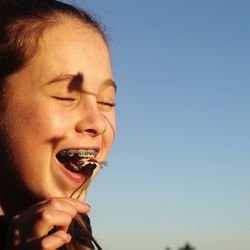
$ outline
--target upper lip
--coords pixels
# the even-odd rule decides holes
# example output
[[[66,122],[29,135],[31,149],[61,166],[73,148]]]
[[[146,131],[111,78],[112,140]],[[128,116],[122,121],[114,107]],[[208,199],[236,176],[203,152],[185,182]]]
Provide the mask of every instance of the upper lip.
[[[69,149],[75,150],[79,150],[88,151],[92,150],[98,152],[100,151],[100,148],[98,147],[72,147],[68,146],[66,147],[65,147],[61,149],[59,149],[57,153],[64,150],[71,150]]]

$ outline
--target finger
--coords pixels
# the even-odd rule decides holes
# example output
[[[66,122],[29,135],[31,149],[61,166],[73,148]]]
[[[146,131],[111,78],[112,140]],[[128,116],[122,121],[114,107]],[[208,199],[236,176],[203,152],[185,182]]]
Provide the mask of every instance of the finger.
[[[32,240],[37,239],[46,235],[55,227],[62,230],[67,231],[70,223],[77,213],[87,213],[90,209],[89,205],[83,203],[78,200],[69,198],[50,198],[50,199],[38,203],[34,205],[20,214],[14,217],[12,221],[13,228],[19,228],[22,232],[23,237]]]
[[[71,198],[68,198],[64,201],[68,202],[76,208],[78,213],[88,213],[90,209],[90,205],[86,203],[81,202],[80,200]]]
[[[54,250],[59,248],[65,244],[69,243],[71,239],[71,236],[65,232],[61,230],[60,230],[48,236],[44,237],[41,241],[41,249],[44,250]]]
[[[53,208],[58,209],[62,209],[65,207],[66,210],[69,206],[74,207],[78,213],[88,213],[90,209],[90,206],[87,204],[80,201],[76,199],[67,198],[63,197],[59,198],[54,198],[50,199],[45,203],[51,206]]]
[[[45,210],[38,214],[37,216],[38,216],[35,224],[33,225],[32,236],[33,239],[45,236],[46,235],[55,227],[60,229],[66,232],[72,220],[72,218],[70,214],[64,212],[59,210],[45,209]]]
[[[58,210],[66,213],[70,215],[72,218],[76,216],[77,212],[77,208],[69,202],[66,201],[61,199],[51,199],[49,200],[48,200],[43,204],[39,207],[38,211],[41,212],[44,210]]]
[[[43,209],[44,205],[47,206],[48,206],[53,209],[63,210],[63,211],[71,213],[72,211],[70,210],[76,210],[75,214],[76,213],[85,213],[89,212],[90,208],[91,207],[87,204],[83,203],[76,199],[67,198],[63,197],[59,197],[61,198],[52,198],[43,202],[41,202],[39,210],[41,211]]]
[[[51,198],[38,203],[27,209],[20,214],[14,217],[14,220],[17,220],[21,222],[25,223],[32,220],[32,215],[36,215],[37,213],[42,211],[45,209],[49,208],[56,209],[60,210],[60,209],[72,215],[73,216],[75,216],[76,212],[79,213],[88,213],[90,209],[90,206],[79,201],[79,200],[69,198],[65,198],[61,197],[63,198]]]

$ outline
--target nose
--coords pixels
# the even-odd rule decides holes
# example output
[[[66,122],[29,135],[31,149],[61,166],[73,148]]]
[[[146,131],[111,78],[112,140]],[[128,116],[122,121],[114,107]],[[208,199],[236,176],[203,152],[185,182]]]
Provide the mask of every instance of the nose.
[[[107,127],[107,121],[105,117],[100,111],[96,105],[93,105],[86,107],[81,111],[81,115],[79,120],[77,121],[76,126],[75,128],[77,133],[83,133],[87,134],[92,137],[95,137],[102,134],[106,131]]]

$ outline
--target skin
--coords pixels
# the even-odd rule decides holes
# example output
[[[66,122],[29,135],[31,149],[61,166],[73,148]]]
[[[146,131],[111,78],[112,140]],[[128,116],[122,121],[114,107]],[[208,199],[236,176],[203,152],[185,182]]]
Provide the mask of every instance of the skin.
[[[40,45],[36,54],[32,59],[22,70],[11,75],[7,78],[5,91],[6,105],[1,115],[1,132],[6,150],[10,159],[1,162],[0,168],[1,206],[2,213],[10,217],[14,216],[10,231],[7,249],[19,250],[40,249],[56,249],[70,241],[70,237],[66,232],[71,221],[77,213],[85,213],[89,211],[89,206],[71,197],[72,193],[80,186],[80,179],[68,177],[56,159],[56,154],[62,149],[98,149],[97,159],[101,161],[105,160],[111,148],[115,135],[115,111],[113,105],[115,101],[115,92],[109,50],[101,35],[97,32],[83,24],[65,17],[62,22],[46,29],[40,41]],[[57,232],[48,234],[50,230],[55,227]],[[81,200],[85,200],[86,190],[81,196]],[[100,169],[96,168],[93,174],[93,178]]]

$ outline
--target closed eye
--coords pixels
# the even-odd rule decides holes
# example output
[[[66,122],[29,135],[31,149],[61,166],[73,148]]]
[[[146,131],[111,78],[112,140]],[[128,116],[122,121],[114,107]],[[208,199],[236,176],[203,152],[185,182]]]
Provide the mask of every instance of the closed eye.
[[[115,103],[107,102],[98,102],[98,104],[105,105],[110,107],[114,107],[115,105]]]
[[[99,110],[103,112],[108,112],[112,111],[115,105],[115,103],[111,102],[104,102],[100,101],[98,102]]]
[[[77,99],[70,97],[65,97],[55,96],[51,96],[55,99],[61,101],[74,101]]]
[[[98,104],[110,107],[113,107],[117,104],[109,102],[105,102],[99,101]]]

